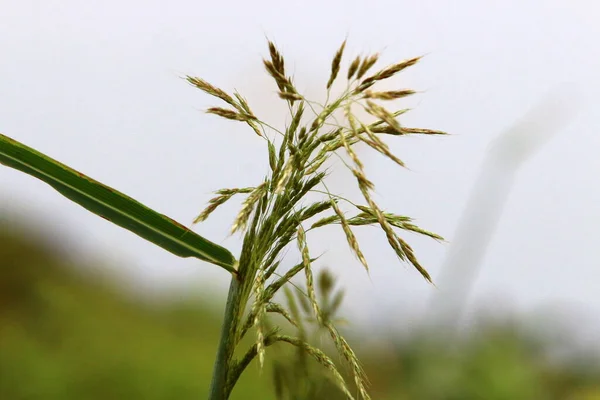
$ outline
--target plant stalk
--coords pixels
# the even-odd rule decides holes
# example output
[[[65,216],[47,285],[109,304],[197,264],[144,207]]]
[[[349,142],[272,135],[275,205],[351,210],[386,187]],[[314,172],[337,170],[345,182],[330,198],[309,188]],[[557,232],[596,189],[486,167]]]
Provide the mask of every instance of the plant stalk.
[[[228,385],[228,376],[232,365],[231,365],[236,343],[236,329],[239,319],[239,315],[241,287],[240,283],[236,275],[232,275],[223,321],[219,345],[214,365],[209,394],[209,400],[227,400],[231,391]]]

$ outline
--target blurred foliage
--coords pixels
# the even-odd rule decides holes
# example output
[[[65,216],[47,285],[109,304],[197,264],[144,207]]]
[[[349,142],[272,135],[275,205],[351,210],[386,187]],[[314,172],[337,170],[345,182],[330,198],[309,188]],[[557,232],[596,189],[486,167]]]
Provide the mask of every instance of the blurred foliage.
[[[213,310],[191,300],[159,307],[147,305],[118,290],[110,280],[88,273],[90,269],[69,265],[48,241],[33,234],[0,225],[0,400],[49,399],[201,399],[208,390],[221,320]],[[364,344],[360,337],[349,338],[351,342],[359,344],[357,352],[371,381],[371,391],[374,399],[468,400],[473,399],[533,399],[600,400],[600,369],[597,362],[575,358],[557,362],[547,357],[551,348],[535,335],[524,335],[516,324],[506,323],[486,323],[457,342],[450,342],[427,331],[377,345]],[[316,399],[336,400],[344,398],[322,368],[283,344],[277,344],[267,349],[267,367],[260,373],[255,363],[246,371],[232,395],[232,399],[270,399],[293,400]]]

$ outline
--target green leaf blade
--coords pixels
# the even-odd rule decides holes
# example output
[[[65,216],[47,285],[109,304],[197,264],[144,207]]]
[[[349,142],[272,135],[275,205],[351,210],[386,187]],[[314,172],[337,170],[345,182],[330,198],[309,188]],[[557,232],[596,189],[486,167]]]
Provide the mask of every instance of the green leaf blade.
[[[64,196],[90,211],[180,257],[192,257],[218,265],[230,272],[236,274],[236,259],[228,250],[206,239],[170,218],[151,209],[128,196],[97,181],[15,140],[0,134],[0,163],[37,178],[48,184]]]

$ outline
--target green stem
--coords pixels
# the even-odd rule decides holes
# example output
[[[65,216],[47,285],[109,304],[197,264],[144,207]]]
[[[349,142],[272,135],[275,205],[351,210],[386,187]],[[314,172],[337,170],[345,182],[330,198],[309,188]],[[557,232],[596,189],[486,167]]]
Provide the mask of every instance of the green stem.
[[[209,393],[209,400],[227,400],[231,391],[227,383],[229,373],[232,366],[232,360],[236,343],[236,329],[239,319],[239,315],[241,287],[237,277],[232,276],[227,300],[219,345],[213,371],[213,375]]]

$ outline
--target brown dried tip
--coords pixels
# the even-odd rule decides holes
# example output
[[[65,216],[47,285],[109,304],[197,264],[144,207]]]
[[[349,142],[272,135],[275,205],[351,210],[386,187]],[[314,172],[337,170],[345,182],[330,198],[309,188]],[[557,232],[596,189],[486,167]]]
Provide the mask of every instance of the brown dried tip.
[[[327,89],[329,89],[338,75],[340,68],[341,61],[345,47],[346,43],[346,39],[342,44],[341,46],[336,53],[334,57],[332,62],[331,73],[329,80],[327,84]]]

